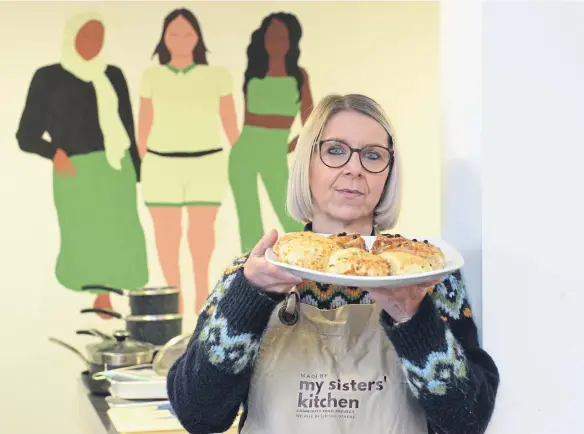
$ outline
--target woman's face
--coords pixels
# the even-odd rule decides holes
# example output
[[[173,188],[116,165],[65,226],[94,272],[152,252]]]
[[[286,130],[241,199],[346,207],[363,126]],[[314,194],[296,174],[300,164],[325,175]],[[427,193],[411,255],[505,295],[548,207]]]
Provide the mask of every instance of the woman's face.
[[[266,31],[265,38],[265,48],[269,56],[279,57],[283,57],[287,54],[290,45],[288,29],[285,24],[281,21],[273,19]]]
[[[357,153],[353,153],[348,163],[341,168],[330,168],[321,161],[318,144],[311,157],[310,172],[310,185],[316,221],[319,214],[327,220],[338,221],[346,225],[356,222],[365,222],[372,221],[374,210],[380,200],[389,172],[389,167],[379,173],[372,173],[365,170],[361,164]],[[362,148],[368,145],[388,146],[388,135],[384,128],[373,119],[369,117],[354,111],[343,111],[331,117],[326,124],[322,136],[322,141],[335,139],[348,145],[353,148]]]
[[[171,55],[179,57],[192,56],[193,51],[199,40],[199,36],[184,16],[179,16],[171,22],[167,28],[164,37],[165,44]]]
[[[80,56],[87,61],[93,59],[99,54],[103,47],[104,37],[104,29],[103,24],[96,20],[92,20],[83,25],[77,34],[75,41],[75,47]]]

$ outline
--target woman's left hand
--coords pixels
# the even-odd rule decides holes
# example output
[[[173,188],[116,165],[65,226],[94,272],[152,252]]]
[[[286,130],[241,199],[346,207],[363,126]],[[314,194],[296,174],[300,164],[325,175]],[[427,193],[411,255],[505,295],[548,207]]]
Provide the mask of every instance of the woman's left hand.
[[[394,321],[399,322],[408,320],[414,316],[418,309],[420,304],[429,290],[439,283],[439,281],[435,281],[426,284],[393,288],[368,288],[369,295],[391,316]]]

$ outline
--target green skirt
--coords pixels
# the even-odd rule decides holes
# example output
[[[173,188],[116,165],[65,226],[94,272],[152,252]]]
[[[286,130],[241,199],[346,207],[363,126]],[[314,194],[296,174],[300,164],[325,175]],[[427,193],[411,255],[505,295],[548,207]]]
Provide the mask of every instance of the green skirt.
[[[103,151],[84,155],[72,156],[71,160],[76,167],[76,177],[58,177],[54,171],[53,180],[54,203],[56,208],[60,230],[60,249],[56,266],[56,277],[60,284],[71,290],[78,290],[84,285],[97,284],[127,289],[135,289],[145,286],[149,278],[147,263],[146,243],[137,208],[136,176],[132,162],[128,153],[124,157],[121,170],[115,170],[108,164]]]

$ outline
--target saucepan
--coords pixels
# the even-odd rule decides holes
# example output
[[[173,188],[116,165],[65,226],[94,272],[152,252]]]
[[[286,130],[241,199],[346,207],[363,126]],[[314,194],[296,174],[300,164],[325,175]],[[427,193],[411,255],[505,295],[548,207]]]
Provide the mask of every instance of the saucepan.
[[[171,368],[176,361],[186,350],[190,340],[192,339],[193,333],[189,333],[177,336],[167,342],[156,354],[151,364],[137,365],[113,370],[109,370],[99,373],[93,375],[92,378],[96,380],[114,378],[136,380],[147,380],[152,378],[151,374],[145,377],[140,372],[141,369],[148,368],[160,377],[166,377]]]
[[[49,340],[71,351],[80,357],[84,362],[88,369],[82,373],[82,378],[84,382],[92,392],[99,394],[107,393],[108,386],[107,381],[101,380],[96,380],[92,378],[94,374],[108,370],[121,368],[153,362],[155,348],[151,343],[137,341],[130,338],[130,334],[125,330],[115,331],[112,337],[103,336],[100,342],[87,345],[87,349],[88,358],[73,346],[61,340],[51,336]],[[91,332],[78,332],[78,334],[94,334]]]
[[[148,288],[138,289],[127,291],[120,289],[102,285],[86,285],[81,288],[83,290],[100,290],[121,295],[126,295],[129,297],[130,309],[132,315],[153,315],[174,314],[179,312],[179,289],[172,287]]]
[[[172,314],[154,315],[131,315],[124,317],[119,313],[110,309],[98,308],[88,308],[81,310],[81,313],[102,313],[118,319],[124,319],[126,323],[126,328],[134,339],[139,341],[151,343],[156,346],[160,346],[164,345],[173,338],[180,335],[182,331],[182,315],[177,313]]]

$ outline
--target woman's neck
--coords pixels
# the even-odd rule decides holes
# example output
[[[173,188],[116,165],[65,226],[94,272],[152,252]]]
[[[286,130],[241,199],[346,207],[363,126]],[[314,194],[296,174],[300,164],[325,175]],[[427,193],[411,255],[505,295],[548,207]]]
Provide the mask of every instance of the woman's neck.
[[[349,222],[345,222],[331,219],[326,216],[314,216],[312,223],[312,228],[313,232],[330,234],[343,232],[348,233],[358,233],[363,236],[370,236],[373,232],[373,222],[372,218],[367,218]]]
[[[191,54],[191,56],[172,56],[169,63],[172,66],[179,70],[182,70],[186,68],[194,63],[193,59]]]
[[[285,58],[274,58],[272,57],[269,59],[267,75],[270,76],[286,76],[287,74],[285,62]]]

